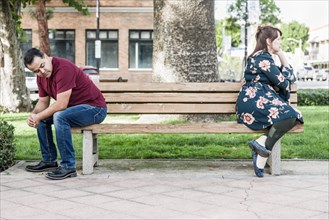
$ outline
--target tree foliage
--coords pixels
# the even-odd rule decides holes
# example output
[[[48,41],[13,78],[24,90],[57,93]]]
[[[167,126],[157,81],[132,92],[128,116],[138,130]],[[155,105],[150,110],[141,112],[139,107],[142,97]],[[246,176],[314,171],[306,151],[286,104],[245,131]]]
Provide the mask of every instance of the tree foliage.
[[[283,32],[282,41],[282,49],[285,51],[290,52],[294,52],[296,48],[298,48],[299,47],[299,43],[295,41],[297,41],[302,40],[302,51],[304,51],[306,47],[306,44],[309,38],[309,28],[304,24],[300,23],[296,21],[293,21],[289,23],[283,23],[281,27],[281,31]],[[295,40],[287,40],[291,38]]]
[[[24,8],[28,5],[34,5],[40,2],[44,3],[46,0],[0,0],[0,24],[1,22],[0,30],[0,84],[0,106],[11,112],[28,111],[30,108],[30,104],[29,93],[24,82],[25,82],[24,71],[24,66],[22,61],[22,57],[19,45],[18,39],[24,39],[26,36],[21,26],[21,8]],[[88,14],[87,6],[84,0],[63,0],[63,2],[76,9],[84,14]],[[46,34],[47,38],[48,34]]]
[[[51,55],[51,51],[49,42],[48,29],[48,21],[50,17],[49,14],[49,10],[47,13],[47,9],[46,4],[52,0],[38,0],[35,5],[35,16],[34,16],[36,19],[38,24],[39,38],[39,42],[40,50],[41,50],[45,53],[50,56]],[[61,0],[64,1],[62,2],[67,4],[71,7],[73,7],[84,15],[89,15],[89,13],[86,2],[83,0]]]
[[[260,18],[261,24],[270,24],[275,25],[279,23],[280,23],[279,14],[280,16],[281,11],[279,7],[277,7],[274,1],[275,0],[260,0]]]
[[[240,32],[241,26],[237,24],[237,18],[226,18],[215,22],[217,23],[216,24],[216,44],[217,48],[222,48],[223,46],[223,37],[225,33],[225,36],[231,36],[231,45],[234,47],[238,47],[240,43]]]
[[[261,24],[270,24],[275,25],[279,23],[280,21],[279,16],[280,12],[280,8],[276,6],[274,0],[259,0],[260,14],[259,18]],[[230,5],[228,11],[230,15],[230,18],[236,18],[238,22],[242,22],[245,18],[245,9],[246,1],[248,0],[237,0],[232,4]]]
[[[80,12],[84,15],[89,15],[89,13],[86,2],[83,0],[63,0],[63,2],[67,4],[71,7],[75,8],[76,10]]]
[[[36,0],[8,0],[9,5],[12,16],[12,20],[14,25],[16,29],[18,40],[23,41],[26,37],[25,33],[22,28],[21,25],[21,18],[22,20],[21,11],[21,7],[25,8],[28,4],[35,4]]]
[[[246,0],[237,0],[229,6],[228,10],[229,14],[229,18],[225,18],[222,22],[221,20],[216,27],[216,34],[217,46],[221,46],[221,43],[219,43],[219,40],[223,39],[223,25],[225,28],[225,35],[231,36],[231,46],[235,47],[239,46],[241,37],[241,27],[244,23],[245,16],[245,8]],[[278,8],[273,0],[259,0],[260,13],[259,20],[259,24],[270,24],[275,25],[281,22],[279,18],[278,19],[280,12],[280,8]]]
[[[15,135],[14,137],[14,132],[15,128],[6,121],[0,119],[0,172],[1,172],[5,170],[14,164],[14,162],[16,147],[14,143]]]

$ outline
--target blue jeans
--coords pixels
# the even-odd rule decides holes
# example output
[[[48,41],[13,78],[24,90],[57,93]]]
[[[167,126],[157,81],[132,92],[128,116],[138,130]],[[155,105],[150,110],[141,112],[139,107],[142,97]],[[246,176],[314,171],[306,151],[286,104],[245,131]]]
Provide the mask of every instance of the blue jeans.
[[[75,168],[75,153],[72,141],[71,127],[81,127],[93,124],[98,124],[102,122],[106,117],[107,111],[106,107],[98,107],[92,106],[85,104],[75,106],[69,107],[65,110],[56,112],[53,116],[43,120],[41,120],[38,126],[37,131],[41,151],[42,155],[42,160],[46,162],[53,162],[57,160],[57,152],[56,147],[53,140],[52,128],[52,124],[54,124],[56,135],[56,140],[59,152],[61,157],[61,161],[60,165],[64,168]]]

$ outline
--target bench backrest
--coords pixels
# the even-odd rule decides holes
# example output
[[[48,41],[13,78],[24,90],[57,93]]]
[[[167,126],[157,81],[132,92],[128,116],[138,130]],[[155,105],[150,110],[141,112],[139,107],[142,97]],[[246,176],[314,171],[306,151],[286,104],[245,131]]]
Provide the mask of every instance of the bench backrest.
[[[235,106],[238,94],[241,88],[242,83],[119,83],[103,82],[101,81],[98,86],[105,97],[108,108],[108,114],[217,114],[222,113],[231,114],[235,114]],[[293,106],[297,106],[297,87],[293,84],[292,89],[291,101]]]

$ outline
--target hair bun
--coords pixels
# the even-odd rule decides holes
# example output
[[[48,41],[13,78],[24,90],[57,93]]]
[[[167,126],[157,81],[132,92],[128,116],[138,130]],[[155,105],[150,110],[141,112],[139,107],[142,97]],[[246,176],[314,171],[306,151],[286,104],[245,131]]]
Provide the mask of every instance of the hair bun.
[[[261,25],[257,27],[257,32],[261,32],[264,28],[265,27]]]

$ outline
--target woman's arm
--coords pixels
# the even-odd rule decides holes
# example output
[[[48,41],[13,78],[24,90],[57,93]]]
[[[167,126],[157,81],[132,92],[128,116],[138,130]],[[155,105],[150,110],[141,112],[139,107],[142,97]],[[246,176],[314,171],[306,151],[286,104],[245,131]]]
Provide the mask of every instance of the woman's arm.
[[[271,55],[269,53],[265,53],[258,57],[258,58],[256,62],[256,66],[260,69],[261,72],[263,72],[272,84],[277,87],[281,90],[289,90],[290,81],[286,78],[280,68],[275,64],[273,59]]]
[[[273,58],[272,57],[269,53],[263,53],[263,54],[259,56],[256,62],[256,66],[264,73],[273,86],[278,88],[278,92],[281,98],[282,98],[286,101],[288,101],[290,97],[290,80],[288,80],[283,72],[274,62]],[[287,72],[287,68],[283,68],[285,72],[286,70]]]
[[[293,69],[288,62],[288,61],[285,55],[284,56],[284,52],[280,50],[275,54],[278,56],[281,63],[281,67],[280,69],[282,73],[285,77],[290,83],[294,83],[296,80],[296,78],[294,74],[293,73]]]

